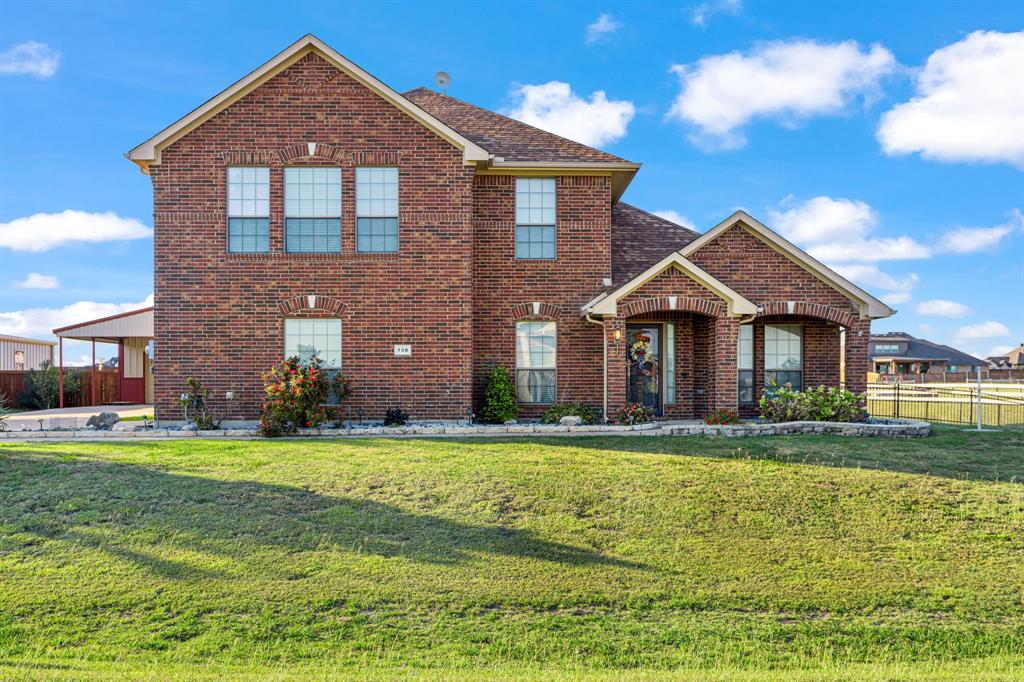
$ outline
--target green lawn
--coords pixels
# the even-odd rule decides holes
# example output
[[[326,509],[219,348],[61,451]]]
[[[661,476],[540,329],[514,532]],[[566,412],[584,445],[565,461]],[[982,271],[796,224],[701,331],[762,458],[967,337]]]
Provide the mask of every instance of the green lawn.
[[[58,443],[0,443],[0,679],[257,679],[854,680],[1019,679],[1024,666],[1024,432],[968,433],[939,426],[931,438],[899,441],[814,436],[728,439],[662,438],[371,439],[335,441]]]

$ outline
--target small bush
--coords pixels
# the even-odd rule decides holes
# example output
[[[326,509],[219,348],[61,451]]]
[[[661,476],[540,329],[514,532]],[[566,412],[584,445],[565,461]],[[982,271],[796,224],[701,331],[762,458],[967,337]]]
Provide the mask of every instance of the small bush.
[[[8,400],[5,392],[0,389],[0,432],[6,431],[7,427],[6,421],[8,417],[13,411],[8,407]]]
[[[38,409],[50,409],[58,407],[60,403],[60,386],[59,369],[48,360],[44,360],[39,369],[28,370],[25,375],[25,390],[19,394],[20,402],[24,407]],[[63,392],[65,404],[81,389],[81,371],[65,369],[63,383]]]
[[[486,389],[484,403],[481,416],[485,422],[494,423],[502,423],[518,418],[519,408],[516,398],[516,389],[508,370],[504,365],[498,364],[492,368]]]
[[[384,426],[391,427],[403,426],[409,421],[409,414],[398,408],[393,408],[386,411],[384,418]]]
[[[189,377],[186,381],[189,390],[181,395],[180,401],[183,406],[185,419],[195,424],[199,430],[214,430],[220,427],[221,420],[214,417],[209,406],[209,389],[204,386],[201,381],[193,377]]]
[[[633,403],[627,402],[618,412],[616,416],[617,420],[621,423],[631,425],[649,423],[653,420],[654,414],[652,410],[638,403]]]
[[[319,358],[315,355],[306,363],[294,356],[273,366],[261,376],[264,382],[264,398],[260,418],[260,431],[264,436],[272,437],[295,432],[298,427],[319,427],[327,418],[327,413],[324,405],[332,388],[326,372],[322,369]]]
[[[541,423],[548,424],[558,424],[563,416],[577,416],[581,418],[583,424],[590,425],[598,423],[598,413],[591,407],[582,403],[560,403],[552,406],[546,410],[541,419]]]
[[[705,423],[711,425],[732,425],[739,424],[741,421],[738,411],[731,409],[719,408],[707,414],[704,419]]]
[[[802,392],[794,391],[787,387],[773,388],[770,392],[766,390],[759,401],[759,407],[762,418],[772,422],[812,421],[861,422],[867,418],[865,395],[855,394],[842,388],[820,386]]]

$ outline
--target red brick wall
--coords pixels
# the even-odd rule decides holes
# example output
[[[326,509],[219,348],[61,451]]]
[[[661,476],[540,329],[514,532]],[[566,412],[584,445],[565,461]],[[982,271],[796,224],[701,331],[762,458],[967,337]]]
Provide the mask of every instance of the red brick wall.
[[[354,409],[364,409],[368,418],[379,418],[388,406],[400,406],[416,417],[460,417],[471,402],[472,170],[463,165],[460,151],[317,56],[307,56],[163,151],[161,164],[153,166],[155,246],[156,401],[162,418],[181,418],[177,400],[187,376],[200,377],[212,390],[215,406],[231,418],[255,418],[261,393],[260,373],[283,355],[283,318],[277,303],[292,297],[318,294],[342,301],[343,373],[355,380]],[[342,254],[284,254],[283,167],[308,164],[331,164],[342,168]],[[400,173],[400,250],[398,254],[359,254],[355,253],[354,170],[357,165],[397,165]],[[226,166],[245,163],[271,167],[270,254],[226,254]],[[412,344],[412,358],[394,358],[393,344]],[[307,142],[319,143],[317,158],[305,158]],[[235,401],[227,406],[222,399],[225,391],[234,391]],[[304,314],[331,315],[324,310]]]
[[[603,279],[611,276],[611,202],[609,178],[598,176],[559,176],[556,183],[556,260],[516,260],[515,255],[515,177],[483,174],[475,179],[474,209],[473,328],[476,408],[480,407],[490,367],[499,362],[515,370],[515,322],[522,319],[554,319],[558,322],[557,341],[557,393],[559,401],[580,401],[600,408],[602,401],[602,366],[601,329],[580,316],[580,307],[601,290]],[[523,405],[522,417],[539,416],[546,406]],[[545,303],[540,317],[532,315],[532,302]]]

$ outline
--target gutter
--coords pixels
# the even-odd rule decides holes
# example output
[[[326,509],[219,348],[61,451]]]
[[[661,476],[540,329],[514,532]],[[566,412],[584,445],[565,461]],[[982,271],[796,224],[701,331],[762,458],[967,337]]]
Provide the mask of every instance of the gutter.
[[[585,319],[589,322],[601,327],[602,338],[603,360],[603,419],[604,423],[608,423],[608,384],[607,361],[607,342],[605,321],[603,319],[599,321],[592,318],[589,309],[585,314]]]

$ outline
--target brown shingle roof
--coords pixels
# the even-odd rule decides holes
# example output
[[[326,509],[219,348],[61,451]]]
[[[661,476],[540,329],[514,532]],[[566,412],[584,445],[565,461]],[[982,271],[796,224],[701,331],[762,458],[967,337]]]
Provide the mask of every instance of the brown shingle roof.
[[[451,128],[489,152],[508,161],[537,162],[627,162],[622,158],[559,136],[513,119],[445,95],[420,87],[404,93],[405,97]]]
[[[612,266],[613,286],[618,287],[635,277],[671,253],[680,249],[698,237],[699,233],[620,201],[612,206]]]

